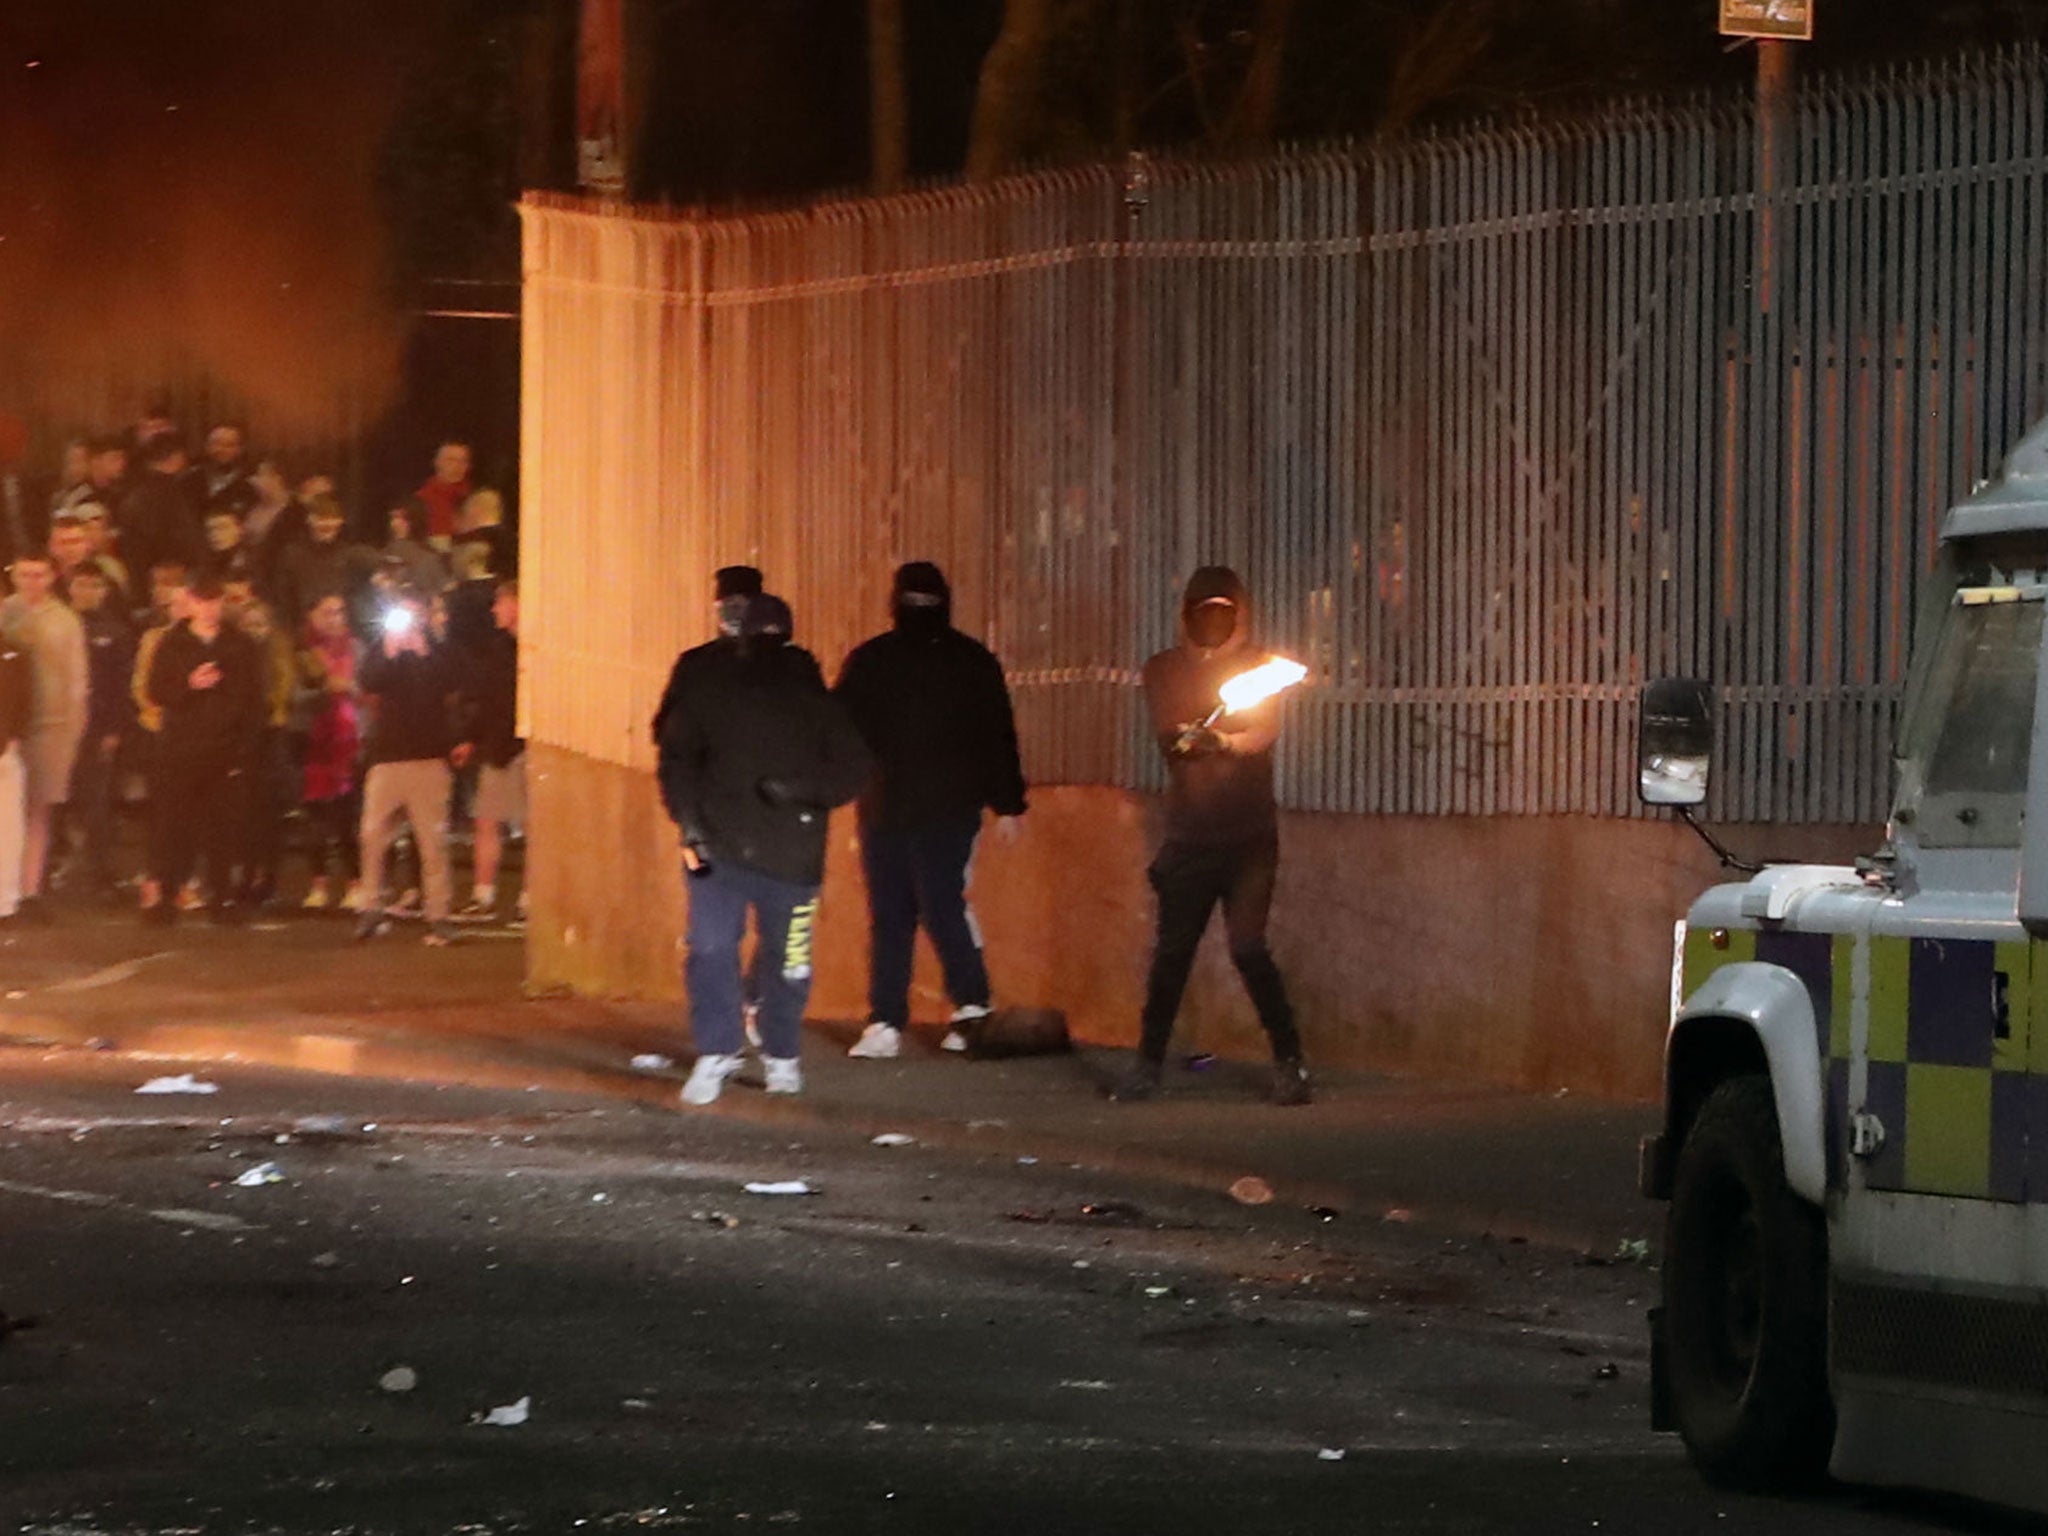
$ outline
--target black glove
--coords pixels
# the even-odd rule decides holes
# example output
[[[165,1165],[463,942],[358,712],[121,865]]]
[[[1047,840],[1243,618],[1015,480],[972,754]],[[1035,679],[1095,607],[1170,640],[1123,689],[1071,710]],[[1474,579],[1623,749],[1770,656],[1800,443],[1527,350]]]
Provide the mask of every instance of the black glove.
[[[1194,725],[1184,729],[1174,742],[1169,755],[1180,759],[1195,759],[1221,755],[1229,751],[1220,734],[1208,726]]]
[[[796,802],[800,798],[796,789],[788,780],[774,777],[765,777],[757,781],[756,789],[759,796],[764,802],[773,807],[784,807]]]

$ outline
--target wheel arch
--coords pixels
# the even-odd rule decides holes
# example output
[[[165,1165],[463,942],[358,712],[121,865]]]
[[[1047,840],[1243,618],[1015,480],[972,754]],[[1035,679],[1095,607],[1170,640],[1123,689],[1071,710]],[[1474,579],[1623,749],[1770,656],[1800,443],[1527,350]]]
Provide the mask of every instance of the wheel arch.
[[[1824,1079],[1813,1006],[1804,983],[1786,968],[1762,962],[1740,962],[1717,969],[1682,1005],[1667,1042],[1665,1070],[1666,1139],[1674,1163],[1699,1107],[1718,1084],[1742,1073],[1763,1072],[1769,1076],[1777,1115],[1786,1183],[1792,1192],[1816,1206],[1825,1204],[1827,1185]]]

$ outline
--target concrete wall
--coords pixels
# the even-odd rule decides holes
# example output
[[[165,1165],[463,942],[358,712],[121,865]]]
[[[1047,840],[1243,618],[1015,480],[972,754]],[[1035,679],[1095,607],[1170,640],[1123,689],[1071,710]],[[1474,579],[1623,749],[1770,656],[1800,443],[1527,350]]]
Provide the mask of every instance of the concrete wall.
[[[1386,818],[1286,813],[1272,938],[1298,1007],[1310,1061],[1467,1083],[1570,1088],[1615,1098],[1657,1096],[1673,922],[1718,870],[1692,834],[1675,822],[1569,818]],[[1153,899],[1143,877],[1152,837],[1147,797],[1099,787],[1035,788],[1025,837],[1012,849],[986,839],[972,887],[999,999],[1063,1007],[1081,1038],[1103,1044],[1133,1044],[1149,952]],[[601,996],[679,999],[683,894],[676,839],[649,775],[538,746],[531,759],[529,982]],[[834,818],[811,1014],[824,1019],[864,1017],[866,915],[850,812]],[[1212,926],[1181,1018],[1178,1048],[1261,1055],[1264,1041],[1223,951],[1219,924]],[[1728,829],[1737,850],[1808,859],[1845,859],[1876,845],[1875,828]],[[921,952],[915,1005],[935,1021],[948,1011],[930,956]]]

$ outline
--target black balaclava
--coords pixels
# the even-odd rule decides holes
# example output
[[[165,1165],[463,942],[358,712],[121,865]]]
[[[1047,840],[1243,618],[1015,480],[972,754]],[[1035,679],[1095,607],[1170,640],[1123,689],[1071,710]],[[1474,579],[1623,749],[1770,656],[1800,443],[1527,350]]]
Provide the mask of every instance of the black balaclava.
[[[793,617],[787,602],[773,594],[757,593],[745,599],[738,632],[742,653],[751,659],[771,657],[789,644],[793,631]]]
[[[721,567],[715,574],[715,594],[719,630],[722,635],[733,637],[740,633],[742,619],[749,600],[763,592],[763,578],[759,569],[744,565]]]
[[[950,589],[940,569],[928,561],[914,561],[902,565],[895,574],[892,590],[893,619],[896,629],[907,634],[928,636],[937,634],[950,626],[951,606]]]
[[[1194,572],[1186,586],[1181,609],[1182,628],[1189,645],[1210,653],[1244,644],[1248,637],[1249,603],[1247,590],[1241,578],[1227,566],[1205,566]]]

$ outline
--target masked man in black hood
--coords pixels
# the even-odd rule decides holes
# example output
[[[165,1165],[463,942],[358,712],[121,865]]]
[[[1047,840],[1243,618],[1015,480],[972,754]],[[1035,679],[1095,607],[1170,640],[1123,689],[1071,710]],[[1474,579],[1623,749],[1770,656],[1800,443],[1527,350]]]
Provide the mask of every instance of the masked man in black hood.
[[[1147,1099],[1160,1085],[1166,1050],[1202,933],[1218,903],[1223,907],[1231,955],[1269,1037],[1275,1060],[1272,1098],[1283,1105],[1308,1103],[1310,1090],[1289,998],[1265,937],[1277,871],[1279,839],[1271,754],[1279,732],[1278,699],[1208,721],[1219,704],[1221,684],[1266,659],[1250,648],[1250,603],[1242,579],[1226,567],[1205,567],[1193,573],[1182,603],[1182,642],[1148,660],[1143,677],[1154,733],[1168,764],[1164,843],[1148,874],[1158,898],[1157,936],[1144,1007],[1138,1062],[1111,1093],[1117,1100]]]
[[[791,612],[782,599],[763,593],[748,600],[735,642],[688,669],[661,725],[658,778],[666,807],[681,831],[689,893],[686,979],[697,1059],[681,1097],[688,1106],[710,1105],[744,1062],[740,947],[750,910],[755,924],[762,1050],[768,1093],[800,1093],[799,1033],[811,978],[811,948],[830,809],[855,797],[871,764],[861,739],[827,690],[811,654],[790,644]]]
[[[1013,714],[1001,664],[987,648],[951,626],[950,589],[937,566],[920,560],[900,567],[893,583],[893,628],[856,648],[847,659],[835,691],[875,756],[879,771],[860,805],[861,845],[871,920],[870,1024],[848,1054],[867,1059],[896,1058],[908,1019],[914,936],[921,921],[936,950],[955,1011],[944,1049],[965,1050],[963,1026],[988,1014],[992,992],[978,932],[965,901],[968,873],[985,808],[996,813],[1003,836],[1011,838],[1027,803]]]
[[[763,575],[755,566],[737,565],[722,567],[715,572],[715,614],[718,633],[713,639],[683,652],[677,658],[651,723],[652,738],[659,747],[665,722],[686,688],[690,671],[715,658],[733,654],[748,601],[763,592]]]

